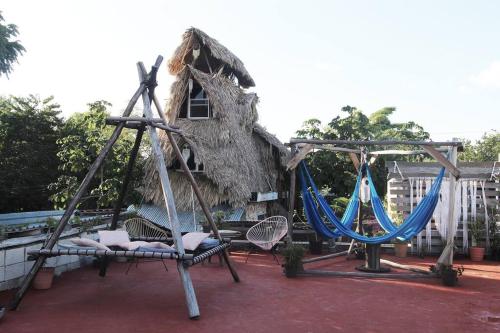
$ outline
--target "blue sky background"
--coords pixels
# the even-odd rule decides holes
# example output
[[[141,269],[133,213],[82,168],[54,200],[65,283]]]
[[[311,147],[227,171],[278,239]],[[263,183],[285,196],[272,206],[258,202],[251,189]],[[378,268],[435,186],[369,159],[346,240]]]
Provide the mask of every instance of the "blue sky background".
[[[159,53],[168,59],[180,42],[182,33],[190,26],[200,28],[230,49],[243,61],[256,82],[255,90],[260,97],[259,112],[261,124],[284,141],[288,140],[307,118],[319,118],[325,123],[340,113],[341,106],[352,105],[370,113],[386,106],[395,106],[397,111],[392,118],[393,122],[413,120],[425,127],[434,140],[446,140],[455,137],[478,138],[486,131],[500,128],[500,44],[498,40],[500,29],[500,2],[494,1],[221,1],[39,1],[3,0],[0,7],[7,22],[17,24],[20,31],[19,38],[28,51],[20,59],[9,79],[0,78],[0,94],[54,96],[62,106],[65,115],[86,110],[86,103],[103,98],[114,104],[113,113],[118,115],[138,85],[135,63],[141,59],[149,67]],[[173,78],[167,73],[165,62],[159,76],[157,94],[166,101]]]

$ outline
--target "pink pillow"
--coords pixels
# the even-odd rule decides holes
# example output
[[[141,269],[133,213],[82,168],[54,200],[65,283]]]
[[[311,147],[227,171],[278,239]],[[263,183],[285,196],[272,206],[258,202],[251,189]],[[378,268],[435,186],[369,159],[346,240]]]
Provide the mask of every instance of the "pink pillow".
[[[119,246],[124,243],[130,242],[129,236],[127,232],[122,230],[115,230],[113,231],[98,231],[99,237],[99,242],[107,246]]]
[[[79,246],[86,247],[92,247],[96,248],[100,250],[104,250],[111,251],[108,247],[98,242],[91,239],[85,238],[74,238],[70,239],[70,241]]]
[[[209,237],[210,235],[209,233],[193,232],[186,234],[182,236],[182,240],[183,244],[185,250],[195,250],[203,240]]]

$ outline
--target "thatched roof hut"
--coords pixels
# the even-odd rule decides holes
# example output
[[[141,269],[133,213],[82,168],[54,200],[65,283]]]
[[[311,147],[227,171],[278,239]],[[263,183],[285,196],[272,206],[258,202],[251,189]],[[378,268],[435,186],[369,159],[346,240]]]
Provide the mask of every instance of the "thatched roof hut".
[[[258,115],[257,110],[258,96],[254,93],[245,93],[244,88],[255,84],[241,61],[222,45],[198,29],[192,28],[183,35],[183,42],[177,49],[169,64],[170,72],[178,77],[172,85],[170,97],[166,112],[169,123],[182,129],[185,139],[178,138],[178,143],[193,168],[193,174],[208,205],[213,207],[226,202],[233,207],[244,207],[252,197],[252,193],[283,192],[284,170],[289,154],[284,145],[274,136],[257,123]],[[162,135],[162,142],[170,179],[178,210],[192,210],[192,192],[191,187],[184,173],[180,171],[172,149],[165,135]],[[154,168],[149,168],[148,175],[152,185],[146,190],[145,198],[156,203],[162,203],[162,195]],[[195,117],[190,117],[194,112],[198,112]],[[200,98],[193,98],[194,94]]]

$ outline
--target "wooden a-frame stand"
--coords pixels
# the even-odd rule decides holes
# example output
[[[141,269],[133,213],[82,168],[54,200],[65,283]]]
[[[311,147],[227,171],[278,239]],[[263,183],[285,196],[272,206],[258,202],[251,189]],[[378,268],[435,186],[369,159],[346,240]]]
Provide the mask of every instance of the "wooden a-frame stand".
[[[388,154],[409,155],[424,153],[431,155],[444,167],[448,170],[450,180],[448,189],[450,198],[448,227],[451,231],[455,222],[454,209],[456,180],[460,175],[460,171],[457,167],[457,157],[458,149],[463,147],[461,142],[456,141],[446,142],[418,141],[389,140],[383,141],[353,140],[327,140],[305,139],[290,139],[290,145],[293,156],[287,167],[290,173],[290,194],[288,230],[287,240],[291,243],[293,234],[293,212],[295,205],[296,166],[314,149],[322,149],[348,153],[357,171],[361,165],[357,155],[362,153],[363,149],[354,149],[337,146],[346,144],[364,146],[380,145],[384,146],[399,145],[405,145],[418,146],[424,150],[407,151],[393,150],[372,152],[373,159],[380,155]],[[365,265],[360,268],[361,272],[342,272],[312,269],[300,271],[298,275],[311,275],[344,277],[387,278],[406,279],[432,277],[438,276],[435,272],[397,263],[380,258],[380,245],[369,246]],[[446,245],[435,266],[435,271],[439,271],[440,267],[452,266],[453,260],[454,235],[450,232],[447,237]],[[350,254],[353,249],[354,241],[352,239],[349,250],[314,258],[305,259],[301,262],[305,264],[329,259]],[[407,270],[413,272],[408,274],[388,273],[381,264],[392,267]],[[361,201],[358,210],[358,233],[363,234],[361,216]],[[435,146],[448,147],[448,160],[441,153],[442,149]],[[302,145],[300,151],[298,145]]]
[[[156,75],[163,58],[159,55],[149,74],[141,61],[137,65],[140,82],[139,87],[127,105],[122,117],[109,117],[107,123],[116,126],[110,138],[93,163],[54,231],[42,249],[51,250],[55,245],[82,197],[86,193],[91,181],[103,163],[106,157],[119,137],[124,128],[132,128],[137,130],[137,136],[133,147],[112,220],[111,228],[115,230],[121,208],[144,131],[148,131],[153,151],[153,157],[160,180],[171,228],[174,243],[178,253],[182,257],[185,253],[181,237],[180,227],[163,153],[156,128],[164,130],[172,146],[184,172],[191,184],[215,236],[222,242],[222,239],[214,222],[211,214],[192,175],[172,134],[175,133],[182,136],[181,131],[168,125],[160,104],[154,92],[156,85]],[[200,313],[194,289],[187,265],[183,260],[177,259],[177,267],[184,290],[190,319],[195,319],[199,317]],[[42,266],[46,257],[40,254],[8,306],[13,310],[17,308],[28,289],[32,281]],[[239,277],[229,257],[227,250],[223,250],[223,258],[235,282],[239,282]],[[129,117],[140,96],[143,101],[143,117]],[[151,103],[153,102],[161,119],[153,118]]]

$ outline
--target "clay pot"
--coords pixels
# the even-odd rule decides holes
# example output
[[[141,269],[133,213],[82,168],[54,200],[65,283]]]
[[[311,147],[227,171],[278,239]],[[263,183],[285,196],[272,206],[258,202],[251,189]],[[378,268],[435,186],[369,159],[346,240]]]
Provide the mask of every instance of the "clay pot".
[[[485,252],[485,248],[479,247],[470,247],[469,249],[469,253],[471,261],[478,262],[484,261],[483,260]]]
[[[396,257],[403,258],[407,257],[408,248],[408,244],[406,243],[395,243],[394,246],[395,253]]]
[[[32,283],[33,288],[39,290],[41,290],[50,289],[52,285],[54,274],[55,268],[51,267],[42,267],[38,272],[34,279]]]

